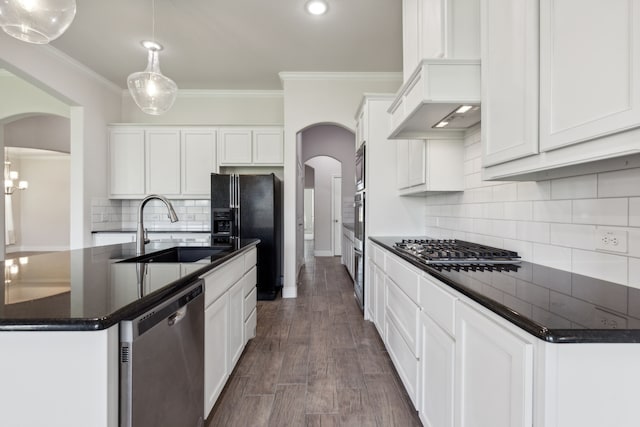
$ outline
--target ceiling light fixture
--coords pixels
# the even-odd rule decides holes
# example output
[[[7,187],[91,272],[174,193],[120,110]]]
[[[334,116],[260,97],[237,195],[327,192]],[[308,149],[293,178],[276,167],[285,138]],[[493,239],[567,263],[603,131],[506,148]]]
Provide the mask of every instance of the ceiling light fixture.
[[[76,0],[1,0],[0,5],[0,28],[10,36],[23,41],[36,44],[46,44],[62,35],[74,19],[76,12]]]
[[[322,15],[326,13],[328,9],[328,4],[323,0],[311,0],[306,3],[305,7],[308,13],[315,15]]]
[[[5,157],[4,183],[5,191],[5,195],[11,195],[17,190],[24,190],[28,188],[28,181],[23,180],[18,182],[17,186],[15,185],[15,181],[18,180],[19,175],[17,171],[11,169],[11,163],[9,160],[7,153]]]
[[[176,98],[178,89],[175,82],[161,73],[159,65],[159,53],[163,48],[160,44],[155,41],[155,0],[152,0],[152,41],[142,41],[143,46],[148,52],[148,63],[146,69],[141,72],[135,72],[128,76],[127,85],[131,95],[138,106],[143,112],[152,115],[161,115],[171,108]]]

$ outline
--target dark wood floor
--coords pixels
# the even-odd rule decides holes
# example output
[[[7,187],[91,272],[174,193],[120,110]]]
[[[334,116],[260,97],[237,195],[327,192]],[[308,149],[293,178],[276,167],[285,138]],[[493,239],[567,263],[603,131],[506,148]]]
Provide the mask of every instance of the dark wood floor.
[[[394,369],[382,342],[373,324],[365,320],[354,299],[352,282],[337,257],[310,257],[307,261],[300,278],[298,298],[258,302],[257,336],[249,342],[207,422],[207,427],[218,426],[421,426],[420,421]]]

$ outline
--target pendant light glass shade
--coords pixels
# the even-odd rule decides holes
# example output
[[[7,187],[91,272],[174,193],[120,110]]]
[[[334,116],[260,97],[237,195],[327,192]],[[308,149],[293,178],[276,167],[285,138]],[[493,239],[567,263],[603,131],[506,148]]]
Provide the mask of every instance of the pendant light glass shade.
[[[0,26],[4,32],[15,38],[26,42],[38,44],[46,44],[62,35],[74,19],[76,12],[76,0],[0,0]]]
[[[148,63],[145,71],[132,73],[127,80],[127,86],[135,102],[142,111],[151,115],[161,115],[170,109],[176,98],[178,88],[174,81],[162,74],[159,67],[159,52],[162,48],[159,44],[152,42],[143,42],[143,46],[148,49]]]

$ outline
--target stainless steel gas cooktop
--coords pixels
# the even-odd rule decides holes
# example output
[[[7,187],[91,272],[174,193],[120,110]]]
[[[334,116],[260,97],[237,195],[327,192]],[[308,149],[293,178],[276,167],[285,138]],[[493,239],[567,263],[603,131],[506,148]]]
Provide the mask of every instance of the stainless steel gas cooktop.
[[[505,271],[517,270],[520,257],[516,252],[455,239],[438,240],[434,239],[405,239],[395,243],[395,248],[399,251],[408,255],[415,260],[421,263],[437,269]]]

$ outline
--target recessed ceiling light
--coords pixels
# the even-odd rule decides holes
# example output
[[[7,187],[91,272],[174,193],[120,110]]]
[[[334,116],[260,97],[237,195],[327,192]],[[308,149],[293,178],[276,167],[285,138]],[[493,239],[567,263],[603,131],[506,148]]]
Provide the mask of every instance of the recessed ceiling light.
[[[313,15],[322,15],[326,13],[328,9],[328,4],[323,0],[311,0],[306,3],[306,8],[307,12]]]
[[[456,111],[456,113],[464,114],[465,113],[473,108],[473,106],[467,105],[461,105]]]
[[[440,128],[445,127],[450,123],[447,121],[443,121],[445,120],[441,121],[434,126],[436,128]]]

